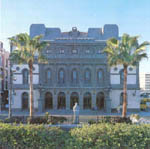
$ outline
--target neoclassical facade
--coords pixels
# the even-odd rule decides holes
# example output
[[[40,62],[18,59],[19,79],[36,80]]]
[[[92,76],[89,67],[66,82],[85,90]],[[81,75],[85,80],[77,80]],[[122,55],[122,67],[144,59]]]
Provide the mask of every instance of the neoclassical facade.
[[[74,26],[71,31],[67,32],[63,32],[58,28],[46,28],[44,24],[32,24],[30,28],[30,36],[33,37],[42,34],[43,36],[42,41],[46,41],[50,43],[50,46],[43,50],[43,54],[48,58],[48,64],[39,64],[35,61],[33,73],[34,95],[34,107],[40,112],[50,110],[71,110],[76,101],[78,103],[81,110],[101,110],[109,113],[120,105],[122,105],[123,93],[122,94],[123,84],[123,69],[122,65],[110,68],[107,63],[107,55],[103,51],[106,45],[106,40],[112,37],[119,39],[119,31],[117,25],[106,25],[102,28],[89,28],[87,32],[81,32]],[[20,65],[14,64],[13,67],[16,71],[14,75],[17,79],[13,83],[13,88],[14,92],[13,97],[13,103],[12,108],[15,110],[29,110],[29,74],[27,65]],[[128,75],[127,79],[128,89],[128,110],[139,110],[139,66],[135,67],[132,66],[128,68]],[[37,57],[38,55],[34,56]]]

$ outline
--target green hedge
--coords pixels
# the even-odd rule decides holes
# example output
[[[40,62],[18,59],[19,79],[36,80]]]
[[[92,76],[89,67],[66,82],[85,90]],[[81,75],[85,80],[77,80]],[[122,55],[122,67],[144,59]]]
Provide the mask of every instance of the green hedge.
[[[104,123],[102,124],[97,124],[99,125],[94,124],[90,126],[86,126],[82,128],[76,128],[72,130],[71,131],[70,133],[71,137],[72,138],[68,139],[66,143],[67,149],[100,149],[150,149],[150,125],[137,125],[121,124],[117,124],[113,125],[113,124]]]
[[[0,123],[0,148],[3,146],[9,146],[14,148],[27,149],[35,149],[33,148],[40,149],[150,149],[150,125],[140,125],[118,124],[108,124],[110,123],[94,124],[89,126],[87,125],[82,128],[77,128],[73,129],[69,132],[64,131],[58,128],[46,128],[46,126],[40,125],[39,126],[33,125],[21,125],[15,126],[17,125],[6,124]]]
[[[50,127],[52,128],[45,128],[44,126],[40,125],[39,126],[33,125],[21,125],[15,126],[17,125],[4,124],[0,123],[0,148],[4,146],[16,148],[25,149],[35,149],[50,149],[48,148],[55,149],[60,149],[64,148],[65,143],[66,133],[64,133],[64,131],[58,128]]]

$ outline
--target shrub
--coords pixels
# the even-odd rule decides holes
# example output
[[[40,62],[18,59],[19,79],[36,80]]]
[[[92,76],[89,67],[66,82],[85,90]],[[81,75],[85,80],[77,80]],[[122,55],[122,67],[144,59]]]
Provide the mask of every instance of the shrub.
[[[26,123],[26,121],[27,117],[25,116],[12,116],[14,117],[4,119],[4,121],[2,122],[7,123]]]
[[[30,124],[47,124],[48,122],[46,118],[42,116],[38,116],[36,117],[28,117],[27,119],[27,123]]]
[[[70,138],[66,140],[66,148],[69,149],[87,149],[85,148],[92,149],[99,149],[103,148],[108,149],[119,149],[123,148],[130,149],[128,148],[137,149],[148,149],[149,146],[150,148],[150,125],[136,125],[122,124],[116,123],[118,124],[114,125],[107,123],[103,123],[99,124],[96,124],[88,126],[87,125],[82,128],[76,128],[70,131],[71,138],[70,136]]]
[[[0,147],[5,146],[12,148],[31,149],[35,148],[42,149],[50,149],[48,148],[55,149],[63,149],[65,144],[65,140],[67,135],[67,132],[65,132],[62,130],[58,128],[52,127],[54,128],[45,128],[44,126],[40,125],[37,126],[33,125],[25,125],[27,126],[21,125],[17,126],[8,124],[0,124]]]
[[[101,119],[97,122],[100,123],[113,123],[111,124],[120,123],[127,123],[131,124],[132,122],[129,117],[124,117],[126,118],[122,117],[117,116],[119,117],[113,116],[103,116],[99,118]]]

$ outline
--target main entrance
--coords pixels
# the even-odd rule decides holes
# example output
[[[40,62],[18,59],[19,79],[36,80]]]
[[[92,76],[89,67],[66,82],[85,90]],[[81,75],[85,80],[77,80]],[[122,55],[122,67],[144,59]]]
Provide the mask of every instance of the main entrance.
[[[48,91],[45,95],[45,109],[52,109],[53,107],[53,101],[52,94],[49,92]]]
[[[25,91],[22,95],[22,110],[28,110],[29,106],[29,99],[27,91],[26,93]]]
[[[60,92],[58,95],[58,98],[57,109],[65,109],[66,107],[66,97],[64,92]]]
[[[78,105],[79,103],[79,96],[77,92],[73,92],[71,95],[70,100],[70,109],[73,109],[73,107],[77,101]]]
[[[91,109],[92,103],[92,98],[90,93],[88,91],[86,94],[85,92],[83,99],[84,97],[83,102],[83,108],[86,109]]]
[[[96,99],[96,103],[97,109],[102,110],[104,109],[104,97],[105,99],[104,94],[103,92],[99,92],[97,95]]]

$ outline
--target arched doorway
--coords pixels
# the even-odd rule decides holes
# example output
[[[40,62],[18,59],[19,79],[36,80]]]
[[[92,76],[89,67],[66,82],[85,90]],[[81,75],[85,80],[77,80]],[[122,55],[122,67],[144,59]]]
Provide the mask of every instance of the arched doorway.
[[[58,95],[58,100],[57,109],[65,109],[66,107],[66,100],[65,93],[64,92],[60,92]]]
[[[27,92],[24,92],[22,95],[22,110],[28,110],[29,106],[29,97]]]
[[[92,98],[90,93],[88,92],[84,94],[83,104],[83,108],[86,109],[91,109],[92,103]]]
[[[46,92],[45,97],[45,109],[52,109],[53,107],[53,98],[51,93],[50,92]]]
[[[78,105],[79,103],[79,96],[77,92],[73,92],[70,97],[70,109],[73,109],[73,107],[77,101]]]
[[[104,98],[105,100],[104,93],[103,92],[99,92],[97,95],[96,99],[96,103],[97,109],[102,110],[104,109]]]

